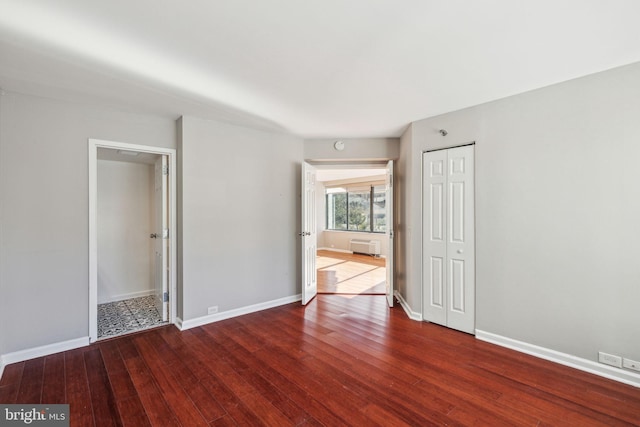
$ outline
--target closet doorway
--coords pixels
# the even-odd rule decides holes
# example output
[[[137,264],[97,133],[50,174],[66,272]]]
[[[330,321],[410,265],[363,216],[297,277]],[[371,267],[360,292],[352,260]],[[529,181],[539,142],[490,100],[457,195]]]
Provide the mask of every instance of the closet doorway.
[[[175,316],[176,253],[175,248],[175,179],[170,172],[175,164],[175,150],[96,140],[89,140],[90,214],[90,250],[89,329],[91,342],[174,322]]]
[[[433,151],[423,153],[423,319],[438,324],[469,333],[475,333],[475,265],[474,144],[458,147]]]

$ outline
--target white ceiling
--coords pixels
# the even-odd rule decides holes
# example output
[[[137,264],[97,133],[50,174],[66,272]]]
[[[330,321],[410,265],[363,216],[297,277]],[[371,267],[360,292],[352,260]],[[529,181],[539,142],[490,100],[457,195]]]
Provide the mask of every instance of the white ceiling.
[[[378,178],[385,175],[386,169],[374,169],[370,168],[356,169],[324,169],[318,168],[316,171],[316,180],[322,182],[369,177],[374,177]]]
[[[261,128],[282,130],[306,137],[398,137],[410,122],[622,65],[640,61],[640,0],[275,0],[120,0],[98,1],[76,0],[0,0],[0,88],[83,103],[96,103],[130,111],[177,117],[184,114],[228,121]]]

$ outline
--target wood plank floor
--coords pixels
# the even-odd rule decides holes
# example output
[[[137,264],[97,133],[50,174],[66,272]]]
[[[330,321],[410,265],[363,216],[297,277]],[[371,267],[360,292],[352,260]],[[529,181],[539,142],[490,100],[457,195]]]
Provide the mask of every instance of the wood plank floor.
[[[639,389],[479,341],[469,335],[430,324],[409,320],[401,308],[387,309],[384,296],[319,295],[306,307],[292,304],[184,331],[169,326],[100,342],[87,347],[7,366],[0,382],[0,403],[71,403],[71,426],[260,426],[345,426],[427,426],[431,425],[544,426],[627,426],[640,424],[640,393]]]
[[[317,285],[318,293],[343,294],[367,294],[372,295],[385,293],[385,284],[386,278],[385,259],[361,254],[353,254],[322,250],[318,250],[317,255]]]

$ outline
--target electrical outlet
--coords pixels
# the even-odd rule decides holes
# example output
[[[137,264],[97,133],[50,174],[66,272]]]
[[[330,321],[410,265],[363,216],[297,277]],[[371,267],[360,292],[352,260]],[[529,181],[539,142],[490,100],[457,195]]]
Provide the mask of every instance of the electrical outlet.
[[[218,312],[218,306],[213,306],[208,308],[208,314],[214,314]]]
[[[640,362],[632,360],[625,358],[623,358],[623,364],[622,364],[624,368],[640,371]]]
[[[616,367],[621,368],[622,366],[622,358],[619,356],[609,354],[601,352],[598,353],[598,358],[599,362],[605,364]]]

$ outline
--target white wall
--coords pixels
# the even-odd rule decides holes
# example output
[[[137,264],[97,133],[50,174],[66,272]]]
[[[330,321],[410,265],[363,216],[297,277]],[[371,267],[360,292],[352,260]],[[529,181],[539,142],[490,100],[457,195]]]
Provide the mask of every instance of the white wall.
[[[415,264],[413,260],[413,255],[417,244],[417,257],[421,254],[422,240],[412,238],[412,223],[420,223],[420,218],[412,218],[411,214],[416,212],[415,206],[421,204],[421,198],[417,200],[412,199],[413,195],[411,178],[413,174],[411,157],[413,152],[413,124],[411,124],[403,134],[400,141],[399,157],[394,172],[394,210],[395,232],[394,264],[395,270],[394,289],[402,295],[414,311],[421,316],[422,291],[420,286],[410,286],[408,279],[422,277],[420,268],[418,276],[408,276],[415,271]],[[421,214],[420,209],[416,213]]]
[[[640,341],[638,337],[640,289],[640,170],[638,163],[640,150],[640,64],[635,64],[467,109],[416,122],[402,140],[403,181],[406,212],[402,235],[403,256],[397,267],[407,279],[400,281],[400,289],[414,311],[421,311],[421,169],[422,151],[476,141],[476,203],[477,329],[594,361],[599,350],[640,361]],[[436,131],[442,127],[450,133],[444,138]]]
[[[219,122],[183,117],[181,125],[180,172],[182,176],[179,191],[183,194],[180,203],[182,231],[181,253],[182,261],[181,275],[183,306],[182,318],[186,321],[207,315],[207,307],[217,306],[221,312],[300,294],[299,265],[300,247],[298,233],[300,229],[300,176],[303,145],[302,139],[283,134],[265,132]]]
[[[321,161],[341,162],[348,161],[385,161],[399,158],[399,138],[360,138],[356,139],[334,138],[331,139],[308,139],[304,141],[304,159],[308,160]],[[334,145],[336,140],[341,140],[345,142],[345,148],[341,151],[335,150]]]
[[[317,219],[316,224],[317,248],[321,248],[325,247],[324,236],[324,232],[326,225],[326,206],[325,187],[323,182],[317,181],[316,184],[316,217]]]
[[[154,290],[153,267],[154,240],[149,237],[154,231],[154,167],[148,164],[102,160],[97,161],[98,178],[97,219],[98,253],[98,303],[120,300],[149,294]]]
[[[175,120],[121,112],[89,105],[68,103],[11,93],[0,96],[0,234],[0,333],[2,354],[88,336],[88,137],[138,144],[176,148],[176,127]]]
[[[357,239],[376,240],[380,242],[380,255],[386,257],[388,253],[388,240],[385,234],[375,233],[357,232],[341,231],[325,230],[322,232],[323,236],[323,247],[317,246],[320,248],[345,250],[350,251],[350,243],[351,239]]]

